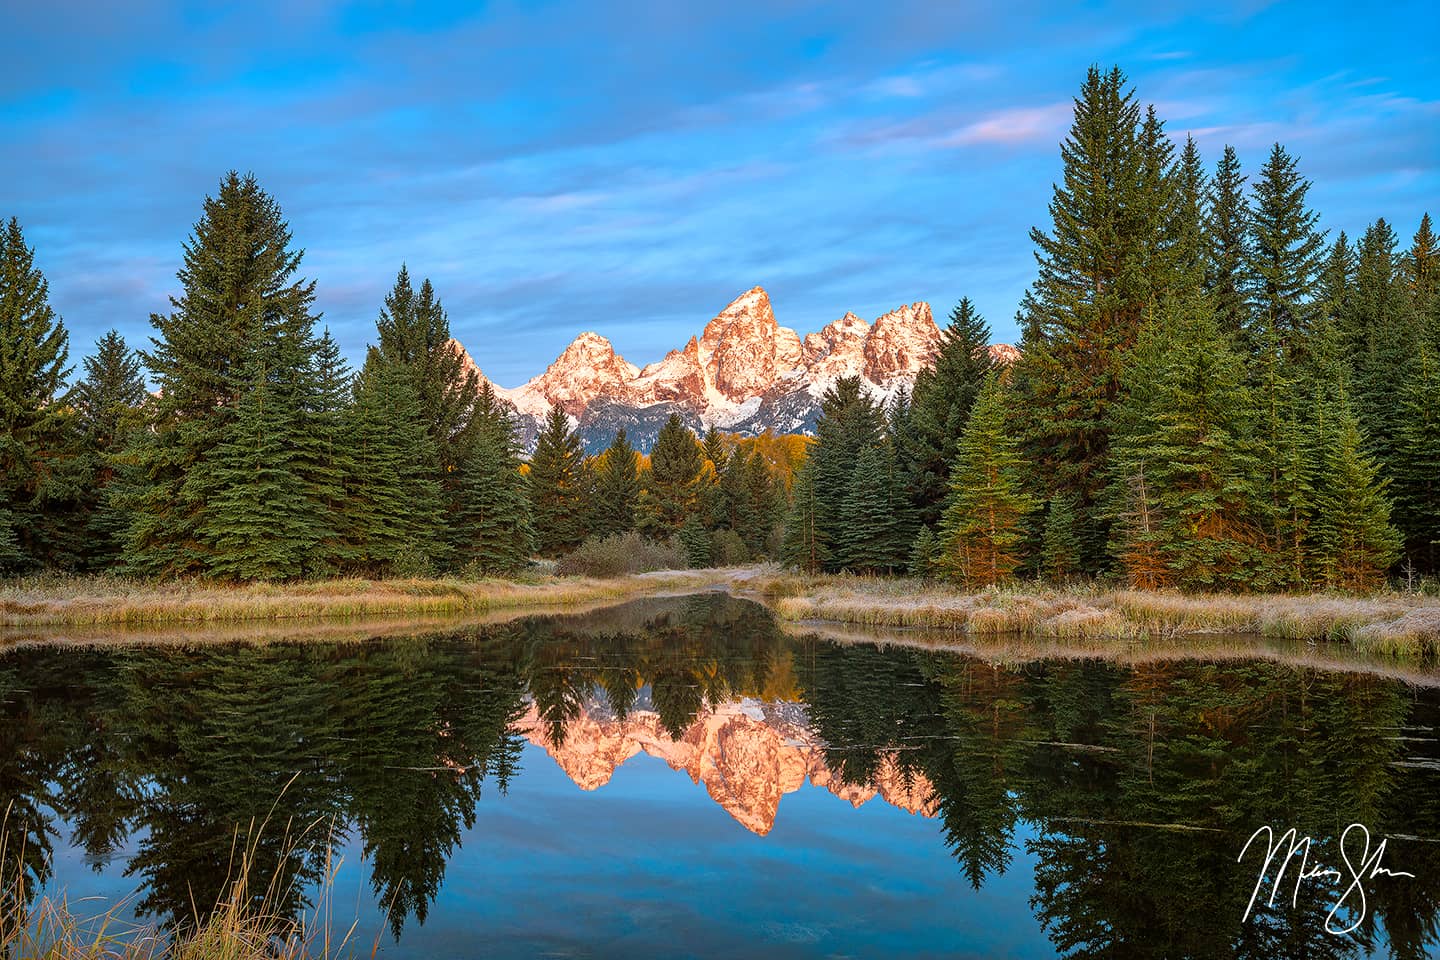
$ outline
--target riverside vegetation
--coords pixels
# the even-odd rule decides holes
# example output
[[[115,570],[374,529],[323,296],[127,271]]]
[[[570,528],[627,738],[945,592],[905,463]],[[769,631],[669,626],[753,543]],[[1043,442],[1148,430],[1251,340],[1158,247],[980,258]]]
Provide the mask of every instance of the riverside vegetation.
[[[700,567],[776,559],[806,573],[907,574],[970,591],[1033,582],[1038,595],[1180,590],[1191,595],[1319,592],[1364,596],[1389,585],[1419,591],[1440,572],[1440,254],[1427,213],[1406,250],[1385,220],[1369,224],[1358,243],[1320,230],[1308,186],[1291,154],[1277,143],[1251,179],[1227,146],[1211,174],[1192,139],[1177,145],[1118,70],[1090,70],[1075,101],[1074,121],[1063,146],[1048,224],[1032,231],[1040,268],[1018,314],[1022,337],[1019,360],[997,366],[985,349],[990,329],[967,299],[954,309],[933,366],[882,405],[842,378],[826,395],[814,442],[797,437],[700,436],[672,416],[647,456],[622,433],[598,457],[585,454],[565,410],[555,406],[529,455],[520,448],[511,412],[478,377],[449,336],[449,321],[437,292],[401,266],[359,372],[350,371],[329,331],[316,331],[315,282],[299,277],[301,255],[277,203],[253,178],[230,172],[206,201],[184,250],[171,310],[150,317],[155,330],[149,348],[134,352],[116,332],[103,337],[71,383],[68,333],[48,303],[49,288],[13,218],[0,245],[0,574],[31,575],[39,569],[97,576],[99,596],[144,591],[136,583],[206,580],[239,600],[213,604],[224,616],[399,611],[402,595],[421,597],[412,609],[464,608],[507,591],[488,580],[534,576],[533,559],[558,560],[562,571],[610,576],[654,565]],[[50,610],[72,605],[89,615],[105,602],[65,601],[84,581],[22,580],[5,588],[6,617],[27,616],[35,591],[59,590]],[[1424,648],[1434,636],[1425,616],[1396,645]]]

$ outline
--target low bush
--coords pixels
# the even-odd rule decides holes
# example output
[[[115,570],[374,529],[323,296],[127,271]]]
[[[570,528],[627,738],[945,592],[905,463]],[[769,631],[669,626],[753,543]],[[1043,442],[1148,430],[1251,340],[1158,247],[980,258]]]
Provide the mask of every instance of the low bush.
[[[684,569],[688,566],[684,550],[674,541],[658,541],[646,538],[634,532],[599,538],[591,538],[557,562],[556,574],[570,576],[611,577],[662,570]]]
[[[718,530],[712,535],[711,546],[711,562],[716,566],[737,566],[750,561],[749,552],[743,539],[734,530]]]

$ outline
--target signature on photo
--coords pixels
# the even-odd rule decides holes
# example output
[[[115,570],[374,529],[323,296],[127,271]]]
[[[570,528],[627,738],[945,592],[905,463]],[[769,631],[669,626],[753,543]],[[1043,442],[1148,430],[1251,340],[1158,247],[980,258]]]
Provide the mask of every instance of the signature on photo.
[[[1240,863],[1263,834],[1266,845],[1265,854],[1243,919],[1248,921],[1272,866],[1276,867],[1267,904],[1273,907],[1292,862],[1298,859],[1298,865],[1293,872],[1291,907],[1295,907],[1299,899],[1302,882],[1313,880],[1333,883],[1337,888],[1345,884],[1337,900],[1326,916],[1324,928],[1329,934],[1340,935],[1351,933],[1363,923],[1368,910],[1365,883],[1380,877],[1413,878],[1414,874],[1382,866],[1388,840],[1381,839],[1372,852],[1370,832],[1362,823],[1351,823],[1339,837],[1339,855],[1344,867],[1330,867],[1311,860],[1313,837],[1300,835],[1293,827],[1276,836],[1272,826],[1261,826],[1250,836],[1236,860]],[[1353,920],[1347,927],[1337,927],[1337,915],[1346,909],[1352,912]]]

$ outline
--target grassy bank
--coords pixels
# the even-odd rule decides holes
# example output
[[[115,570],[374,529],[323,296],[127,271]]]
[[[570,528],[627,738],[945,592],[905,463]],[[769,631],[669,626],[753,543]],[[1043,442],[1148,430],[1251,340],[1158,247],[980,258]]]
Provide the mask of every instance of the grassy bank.
[[[1397,594],[1357,597],[1333,595],[1196,595],[1080,587],[1060,589],[1028,584],[975,592],[917,580],[831,576],[802,576],[776,571],[763,571],[731,579],[733,588],[759,596],[786,621],[814,620],[888,627],[943,629],[970,636],[1018,635],[1059,640],[1140,640],[1204,634],[1250,634],[1289,639],[1346,641],[1360,651],[1412,657],[1434,657],[1440,647],[1440,598]]]
[[[547,577],[526,581],[438,579],[382,580],[347,579],[297,583],[228,585],[205,581],[159,582],[108,577],[72,577],[49,575],[0,583],[0,627],[70,626],[131,624],[210,623],[389,616],[429,616],[481,613],[491,611],[578,605],[668,592],[701,589],[721,581],[721,574],[698,571],[670,571],[611,578]]]

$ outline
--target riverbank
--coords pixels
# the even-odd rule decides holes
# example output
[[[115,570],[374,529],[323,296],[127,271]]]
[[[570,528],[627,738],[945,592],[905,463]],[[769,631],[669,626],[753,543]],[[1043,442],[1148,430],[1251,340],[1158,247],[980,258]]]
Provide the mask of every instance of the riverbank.
[[[427,618],[453,618],[596,606],[636,598],[721,588],[763,602],[790,623],[823,622],[883,628],[926,628],[979,639],[1007,636],[1086,645],[1222,634],[1347,642],[1357,651],[1416,659],[1440,655],[1440,597],[1389,593],[1366,597],[1320,594],[1199,595],[1107,589],[1091,585],[1058,588],[1026,583],[974,592],[932,582],[900,578],[805,575],[763,566],[711,570],[665,571],[612,578],[542,577],[522,581],[439,579],[378,580],[348,579],[306,583],[229,585],[203,581],[157,582],[108,577],[45,576],[0,583],[0,632],[19,640],[32,629],[166,626],[177,627],[272,623],[321,630],[328,621],[392,618],[401,632]],[[101,634],[76,629],[75,640],[94,640]]]
[[[1106,589],[1089,585],[1061,589],[1026,583],[974,592],[921,580],[843,576],[809,576],[768,569],[730,577],[731,589],[761,599],[784,620],[847,623],[876,627],[941,629],[969,636],[1019,635],[1061,641],[1146,640],[1209,634],[1250,634],[1283,639],[1345,641],[1361,652],[1408,657],[1434,657],[1440,649],[1440,597],[1400,594],[1353,597],[1328,594],[1186,595],[1178,593]]]
[[[226,584],[194,580],[160,582],[109,577],[40,576],[0,583],[0,627],[131,625],[190,623],[200,624],[387,616],[428,616],[590,604],[602,601],[705,589],[725,582],[730,571],[666,571],[613,578],[543,577],[521,581],[440,579],[371,580],[349,579],[277,584]]]

